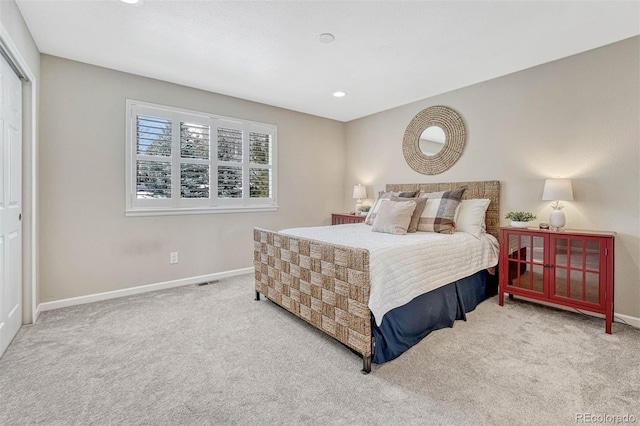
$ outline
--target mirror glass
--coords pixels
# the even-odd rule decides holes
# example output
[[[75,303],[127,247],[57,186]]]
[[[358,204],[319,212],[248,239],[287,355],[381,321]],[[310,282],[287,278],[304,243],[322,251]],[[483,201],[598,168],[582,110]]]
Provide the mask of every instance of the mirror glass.
[[[420,136],[419,141],[419,147],[423,154],[431,156],[437,154],[443,148],[446,141],[446,136],[443,129],[438,126],[430,126],[424,130]]]

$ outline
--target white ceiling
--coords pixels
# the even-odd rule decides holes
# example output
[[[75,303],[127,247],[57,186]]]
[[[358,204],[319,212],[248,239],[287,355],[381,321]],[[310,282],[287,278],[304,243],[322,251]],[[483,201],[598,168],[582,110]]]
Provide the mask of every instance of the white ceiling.
[[[601,46],[640,34],[640,2],[636,1],[239,1],[169,1],[147,0],[132,6],[116,0],[90,1],[16,0],[40,51],[52,55],[343,121],[351,120]],[[321,45],[317,37],[324,32],[333,33],[335,42]],[[335,98],[331,94],[338,90],[347,92],[347,97]]]

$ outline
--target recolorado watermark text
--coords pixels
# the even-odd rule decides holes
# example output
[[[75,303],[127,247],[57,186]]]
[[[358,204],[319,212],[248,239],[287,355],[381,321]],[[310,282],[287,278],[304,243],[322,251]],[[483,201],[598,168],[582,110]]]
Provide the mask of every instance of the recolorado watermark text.
[[[575,418],[576,423],[593,424],[622,424],[637,423],[637,417],[631,414],[614,415],[610,414],[602,413],[600,414],[588,413],[576,413]]]

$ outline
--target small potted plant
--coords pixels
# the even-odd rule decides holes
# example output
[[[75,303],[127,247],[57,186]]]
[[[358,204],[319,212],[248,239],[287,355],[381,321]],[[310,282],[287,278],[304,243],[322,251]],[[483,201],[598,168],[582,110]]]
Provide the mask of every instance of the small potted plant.
[[[532,221],[532,220],[536,219],[536,216],[529,212],[508,212],[505,217],[506,218],[511,220],[511,226],[517,228],[525,228],[528,226],[528,222]]]
[[[367,215],[371,208],[372,207],[368,205],[364,205],[360,207],[360,215],[364,216]]]

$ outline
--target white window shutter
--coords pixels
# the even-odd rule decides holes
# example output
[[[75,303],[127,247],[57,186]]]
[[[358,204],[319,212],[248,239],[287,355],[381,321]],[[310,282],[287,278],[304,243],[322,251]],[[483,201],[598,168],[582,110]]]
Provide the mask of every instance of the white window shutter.
[[[275,201],[276,183],[276,126],[252,122],[136,101],[128,100],[127,167],[127,215],[194,213],[265,210],[272,211],[277,208]]]

